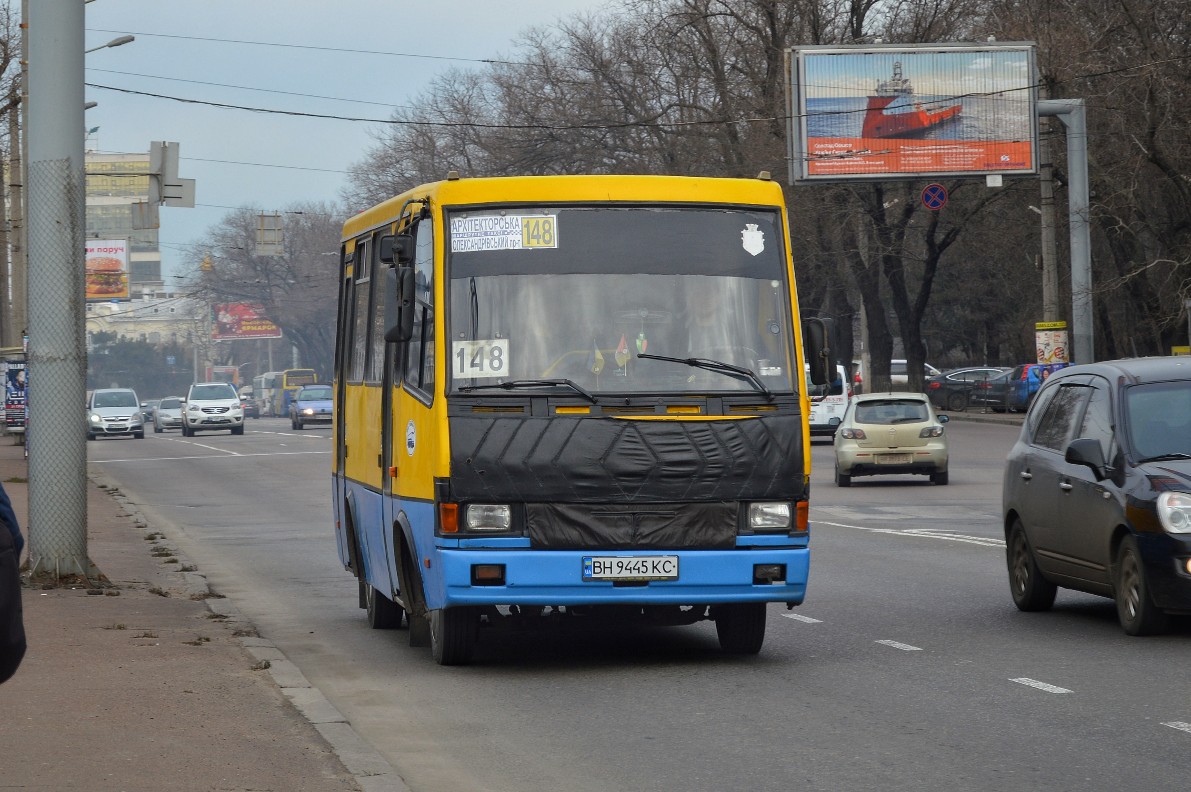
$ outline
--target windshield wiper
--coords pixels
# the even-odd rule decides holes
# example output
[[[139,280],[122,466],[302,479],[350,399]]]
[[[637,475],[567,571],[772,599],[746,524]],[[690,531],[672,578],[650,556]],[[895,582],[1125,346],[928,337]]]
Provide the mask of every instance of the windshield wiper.
[[[1157,461],[1184,460],[1191,459],[1191,454],[1179,452],[1171,452],[1154,456],[1144,458],[1138,461],[1142,463]]]
[[[702,358],[680,358],[658,355],[640,353],[636,356],[640,359],[653,359],[684,364],[689,366],[727,374],[736,374],[747,380],[771,402],[774,398],[773,394],[766,388],[758,375],[750,369],[720,361]]]
[[[483,389],[496,389],[511,390],[526,388],[563,385],[572,389],[594,404],[598,402],[597,398],[585,389],[570,379],[526,379],[522,380],[514,380],[498,383],[464,386],[457,388],[461,392],[468,392]]]

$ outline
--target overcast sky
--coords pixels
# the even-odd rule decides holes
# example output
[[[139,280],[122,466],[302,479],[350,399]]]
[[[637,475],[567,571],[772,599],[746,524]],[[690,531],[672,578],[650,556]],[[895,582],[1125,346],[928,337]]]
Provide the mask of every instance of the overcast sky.
[[[170,287],[181,270],[182,248],[200,238],[229,211],[245,205],[269,212],[301,201],[337,199],[350,165],[361,160],[379,126],[371,122],[319,119],[215,107],[117,91],[109,88],[256,108],[381,120],[389,118],[395,105],[409,105],[434,76],[450,68],[482,69],[474,60],[512,55],[514,38],[529,26],[552,26],[558,19],[614,6],[609,0],[444,0],[422,3],[399,3],[383,0],[100,0],[86,4],[86,45],[89,50],[126,33],[137,37],[132,43],[86,55],[86,98],[99,104],[86,112],[86,126],[100,129],[87,139],[87,149],[105,152],[146,152],[152,139],[180,143],[180,177],[196,179],[196,208],[162,208],[160,236],[164,275]]]

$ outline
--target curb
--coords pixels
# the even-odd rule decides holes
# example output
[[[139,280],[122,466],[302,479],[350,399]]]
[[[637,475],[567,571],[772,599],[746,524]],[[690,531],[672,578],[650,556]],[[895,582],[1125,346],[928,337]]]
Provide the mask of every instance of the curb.
[[[202,600],[209,611],[226,623],[239,626],[233,633],[246,653],[257,661],[258,668],[268,671],[275,683],[298,713],[317,730],[363,792],[411,792],[403,779],[384,757],[358,734],[347,719],[272,642],[262,637],[231,600],[212,591],[206,576],[196,570],[180,550],[171,544],[168,549],[183,562],[177,573],[186,596],[193,600]],[[88,478],[117,502],[138,530],[147,529],[167,538],[161,529],[153,528],[119,485],[89,473]]]

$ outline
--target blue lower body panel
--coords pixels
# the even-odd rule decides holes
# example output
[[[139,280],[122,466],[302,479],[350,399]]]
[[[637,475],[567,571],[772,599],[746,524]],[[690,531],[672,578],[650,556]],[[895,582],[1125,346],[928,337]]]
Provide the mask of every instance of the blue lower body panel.
[[[809,568],[809,547],[746,547],[729,550],[585,551],[556,551],[509,549],[439,549],[435,561],[440,568],[427,575],[428,589],[429,608],[469,605],[555,605],[652,604],[689,605],[759,602],[801,603],[805,597]],[[678,556],[679,578],[631,585],[583,580],[583,558],[594,556]],[[472,585],[472,566],[479,564],[504,564],[506,584],[497,586]],[[753,583],[755,564],[785,564],[786,580],[772,583]]]

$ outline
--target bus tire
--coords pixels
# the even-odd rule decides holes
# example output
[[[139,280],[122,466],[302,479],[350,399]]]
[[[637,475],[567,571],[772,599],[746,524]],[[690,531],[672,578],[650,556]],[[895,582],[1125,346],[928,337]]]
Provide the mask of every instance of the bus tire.
[[[763,645],[765,634],[767,612],[765,603],[740,603],[714,607],[714,616],[717,634],[721,649],[725,652],[733,654],[757,654]]]
[[[476,609],[466,606],[460,607],[435,609],[429,612],[432,656],[437,664],[450,666],[467,664],[471,659],[478,636],[479,618]]]
[[[361,583],[365,590],[365,600],[368,623],[371,629],[395,629],[401,626],[404,610],[398,605],[370,584]]]

